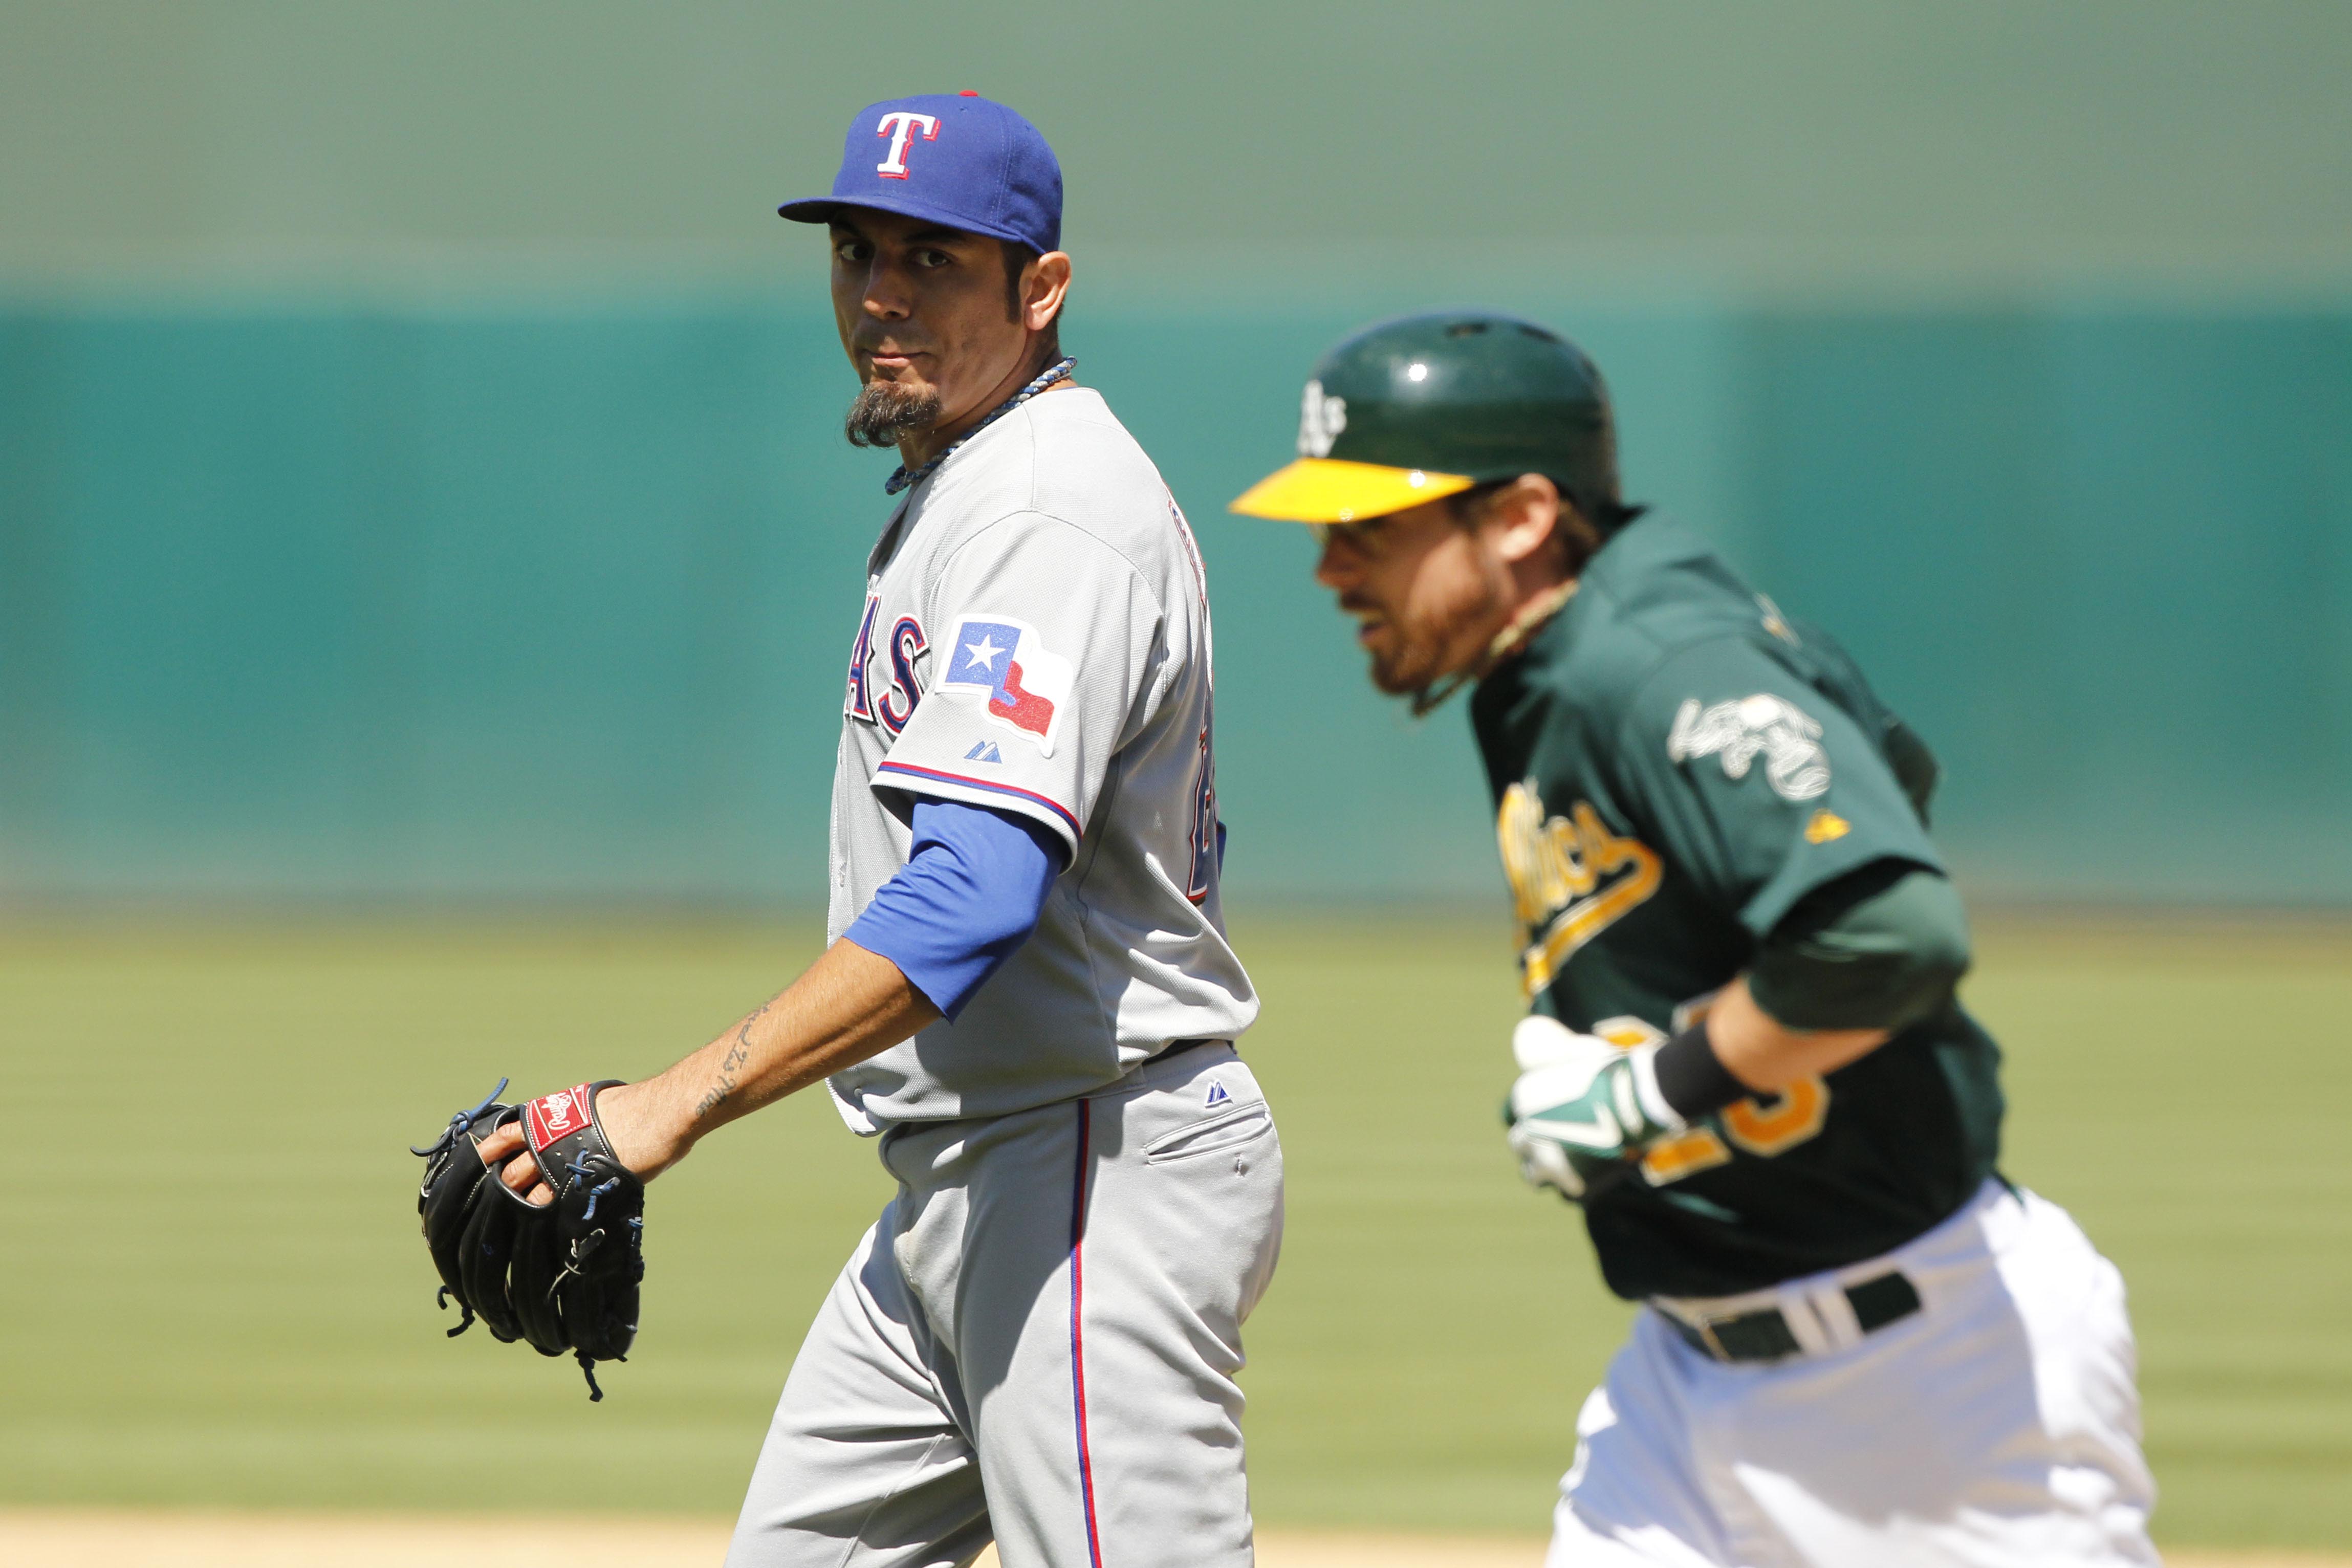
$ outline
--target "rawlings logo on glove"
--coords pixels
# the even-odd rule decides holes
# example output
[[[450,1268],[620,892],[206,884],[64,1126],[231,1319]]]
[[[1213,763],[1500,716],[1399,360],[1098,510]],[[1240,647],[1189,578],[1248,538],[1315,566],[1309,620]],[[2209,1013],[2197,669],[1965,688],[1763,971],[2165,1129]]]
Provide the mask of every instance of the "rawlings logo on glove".
[[[524,1108],[528,1138],[533,1150],[543,1150],[556,1139],[575,1132],[588,1123],[587,1110],[592,1089],[584,1084],[572,1090],[561,1091],[531,1101]]]
[[[1530,1014],[1515,1028],[1512,1050],[1521,1070],[1505,1107],[1507,1140],[1529,1184],[1556,1189],[1571,1201],[1585,1203],[1635,1171],[1642,1153],[1654,1142],[1685,1131],[1685,1125],[1661,1097],[1654,1076],[1655,1043],[1622,1048],[1598,1037],[1576,1033],[1550,1017]]]

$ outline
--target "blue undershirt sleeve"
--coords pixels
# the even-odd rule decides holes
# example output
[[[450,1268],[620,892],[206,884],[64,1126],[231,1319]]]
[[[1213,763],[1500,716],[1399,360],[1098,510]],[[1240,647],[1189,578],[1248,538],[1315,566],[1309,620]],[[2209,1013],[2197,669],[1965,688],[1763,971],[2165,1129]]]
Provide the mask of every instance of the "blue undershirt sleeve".
[[[1024,816],[944,799],[918,798],[913,808],[911,857],[844,932],[844,939],[888,960],[950,1022],[1034,931],[1065,856],[1064,843],[1050,828]]]

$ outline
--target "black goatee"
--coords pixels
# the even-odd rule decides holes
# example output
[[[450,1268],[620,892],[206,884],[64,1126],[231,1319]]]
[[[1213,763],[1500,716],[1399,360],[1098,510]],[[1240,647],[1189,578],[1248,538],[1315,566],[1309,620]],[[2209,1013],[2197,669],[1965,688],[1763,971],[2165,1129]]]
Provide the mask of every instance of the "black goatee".
[[[863,447],[895,447],[903,435],[932,427],[938,421],[941,403],[937,392],[928,388],[908,388],[890,382],[875,381],[862,387],[850,405],[844,421],[845,437],[854,446]]]

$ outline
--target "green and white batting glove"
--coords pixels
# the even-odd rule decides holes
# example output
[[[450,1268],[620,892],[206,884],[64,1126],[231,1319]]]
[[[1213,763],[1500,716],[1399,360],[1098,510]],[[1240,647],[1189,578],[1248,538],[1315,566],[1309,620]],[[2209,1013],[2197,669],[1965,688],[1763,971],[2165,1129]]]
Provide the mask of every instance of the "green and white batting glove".
[[[1602,1182],[1622,1176],[1649,1145],[1686,1130],[1686,1123],[1665,1102],[1658,1089],[1654,1060],[1660,1047],[1654,1043],[1622,1048],[1592,1036],[1579,1034],[1549,1017],[1530,1014],[1515,1029],[1512,1049],[1520,1071],[1506,1107],[1508,1142],[1529,1184],[1555,1189],[1572,1201],[1581,1202]]]

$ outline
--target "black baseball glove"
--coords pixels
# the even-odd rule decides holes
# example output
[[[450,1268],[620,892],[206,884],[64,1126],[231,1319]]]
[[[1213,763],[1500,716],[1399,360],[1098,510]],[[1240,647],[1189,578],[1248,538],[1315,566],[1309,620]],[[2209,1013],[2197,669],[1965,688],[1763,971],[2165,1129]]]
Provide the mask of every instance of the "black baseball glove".
[[[620,1080],[590,1083],[513,1107],[498,1101],[504,1081],[480,1105],[455,1115],[439,1139],[428,1148],[411,1150],[427,1161],[417,1203],[424,1234],[442,1281],[440,1305],[454,1296],[464,1313],[451,1338],[479,1318],[499,1342],[525,1341],[545,1356],[573,1353],[583,1367],[593,1401],[603,1397],[593,1372],[597,1360],[624,1360],[635,1333],[641,1279],[644,1184],[617,1161],[595,1115],[596,1095]],[[516,1121],[555,1201],[540,1207],[513,1192],[485,1165],[478,1148],[497,1129]]]

